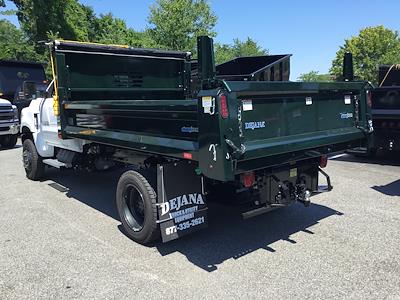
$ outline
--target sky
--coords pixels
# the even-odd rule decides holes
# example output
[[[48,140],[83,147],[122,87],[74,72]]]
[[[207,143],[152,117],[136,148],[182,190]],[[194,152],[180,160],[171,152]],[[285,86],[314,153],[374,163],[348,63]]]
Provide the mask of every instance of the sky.
[[[210,0],[211,8],[218,17],[216,42],[231,43],[235,37],[243,40],[250,37],[258,42],[263,48],[269,49],[270,54],[293,54],[291,61],[291,80],[296,80],[299,75],[313,70],[322,73],[328,72],[336,52],[346,39],[358,34],[360,29],[370,26],[382,25],[393,30],[400,31],[400,0],[318,0],[287,1],[249,0],[245,1],[223,0]],[[125,20],[129,26],[137,30],[142,30],[146,28],[149,11],[149,5],[153,4],[155,0],[79,0],[83,4],[92,6],[97,14],[112,12],[116,16]],[[12,20],[16,23],[15,16]]]

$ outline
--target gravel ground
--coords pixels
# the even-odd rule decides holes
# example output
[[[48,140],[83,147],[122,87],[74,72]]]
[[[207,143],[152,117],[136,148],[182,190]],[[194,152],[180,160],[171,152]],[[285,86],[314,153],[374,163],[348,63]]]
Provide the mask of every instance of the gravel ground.
[[[173,242],[146,247],[134,243],[121,232],[114,200],[116,184],[120,171],[92,174],[78,174],[51,170],[43,182],[32,182],[25,178],[21,162],[21,147],[10,150],[0,150],[0,299],[75,298],[179,298],[319,298],[400,299],[400,160],[393,155],[372,160],[358,159],[346,155],[330,161],[326,170],[330,174],[334,188],[332,192],[314,196],[310,207],[306,208],[299,204],[247,220],[242,221],[236,208],[217,205],[210,207],[209,228]]]

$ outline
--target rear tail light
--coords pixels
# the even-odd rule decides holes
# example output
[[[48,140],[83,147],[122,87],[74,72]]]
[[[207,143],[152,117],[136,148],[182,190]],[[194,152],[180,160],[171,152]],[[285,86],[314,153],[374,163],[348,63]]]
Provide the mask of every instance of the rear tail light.
[[[242,181],[243,185],[247,188],[249,188],[253,186],[255,182],[255,173],[253,172],[247,172],[243,174],[242,175]]]
[[[222,94],[220,96],[219,94],[220,108],[220,113],[222,118],[224,119],[228,118],[229,114],[228,108],[227,99],[226,95]]]
[[[321,168],[325,168],[327,166],[328,160],[327,156],[325,155],[324,155],[320,157],[319,165]]]
[[[372,105],[372,92],[368,90],[367,93],[367,104],[371,109]]]
[[[191,153],[184,152],[183,154],[183,158],[186,159],[190,159],[191,160],[193,158]]]

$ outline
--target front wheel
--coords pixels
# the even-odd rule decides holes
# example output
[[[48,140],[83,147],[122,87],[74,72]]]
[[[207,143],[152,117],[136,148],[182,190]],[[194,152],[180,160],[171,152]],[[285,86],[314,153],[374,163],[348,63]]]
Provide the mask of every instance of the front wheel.
[[[17,143],[18,135],[5,135],[7,136],[3,136],[0,143],[1,143],[2,146],[7,149],[11,149],[15,147],[16,143]]]
[[[44,173],[44,164],[42,158],[38,153],[34,144],[32,140],[28,139],[26,139],[23,143],[23,163],[27,178],[31,179],[32,180],[38,180],[42,178]]]
[[[156,194],[153,188],[145,177],[136,171],[126,171],[120,178],[117,186],[116,199],[117,207],[121,222],[126,233],[131,239],[141,244],[147,244],[159,238],[159,228],[157,222]]]

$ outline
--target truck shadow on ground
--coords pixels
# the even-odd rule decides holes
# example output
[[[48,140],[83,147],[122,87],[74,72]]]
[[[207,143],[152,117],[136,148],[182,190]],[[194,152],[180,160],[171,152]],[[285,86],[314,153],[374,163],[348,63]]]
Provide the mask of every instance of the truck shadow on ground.
[[[46,170],[46,176],[43,181],[51,180],[52,182],[48,184],[48,185],[65,194],[68,198],[73,198],[119,221],[119,218],[115,202],[115,194],[118,180],[121,175],[127,169],[115,169],[111,171],[87,173],[85,172],[76,172],[69,170],[60,171],[60,170],[50,168]]]
[[[372,157],[355,156],[351,154],[346,154],[333,159],[334,160],[338,161],[353,162],[370,164],[385,165],[400,166],[399,152],[381,151],[379,151],[376,156]]]
[[[14,149],[17,149],[23,147],[21,145],[17,145],[12,148],[7,148],[0,146],[0,151],[5,151],[10,150],[10,151]]]
[[[241,208],[237,206],[229,206],[216,203],[209,203],[209,228],[165,244],[159,242],[154,245],[163,257],[175,252],[182,253],[193,264],[209,272],[217,270],[218,265],[229,259],[237,259],[260,249],[264,249],[272,254],[276,251],[272,244],[278,241],[286,241],[289,245],[297,243],[290,236],[298,232],[304,232],[312,238],[313,232],[308,228],[316,224],[323,219],[332,216],[340,216],[342,213],[328,207],[317,204],[312,204],[307,208],[300,204],[270,212],[247,220],[241,219]],[[73,198],[119,221],[115,201],[115,191],[118,179],[125,169],[101,173],[78,174],[68,171],[48,170],[46,178],[54,182],[48,184],[61,192],[65,192],[68,197]],[[122,226],[119,226],[120,230],[123,234]]]
[[[210,203],[209,208],[209,228],[190,236],[164,244],[157,244],[158,251],[164,256],[174,252],[179,252],[186,256],[188,260],[197,266],[209,272],[214,271],[218,269],[218,265],[229,259],[238,259],[244,256],[260,249],[264,249],[272,254],[276,252],[272,244],[278,241],[286,241],[289,245],[297,242],[290,237],[295,233],[302,232],[309,234],[311,239],[314,232],[308,228],[316,224],[323,219],[335,215],[342,215],[342,213],[322,205],[314,204],[307,208],[300,204],[295,205],[277,210],[246,220],[242,220],[239,208]]]
[[[400,196],[400,180],[395,180],[397,181],[394,181],[385,185],[379,186],[373,186],[372,189],[389,196]]]

